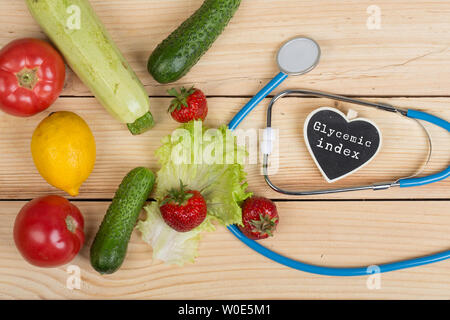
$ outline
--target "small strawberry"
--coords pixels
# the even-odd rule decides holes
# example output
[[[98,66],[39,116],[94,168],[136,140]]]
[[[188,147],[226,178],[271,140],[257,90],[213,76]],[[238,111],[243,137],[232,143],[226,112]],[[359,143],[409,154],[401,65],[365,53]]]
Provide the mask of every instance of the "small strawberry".
[[[208,110],[206,98],[202,91],[193,87],[188,90],[182,87],[179,92],[174,88],[167,90],[169,94],[175,97],[171,102],[168,111],[172,115],[173,119],[181,123],[185,123],[194,120],[203,120],[207,117]]]
[[[185,190],[186,186],[180,181],[180,188],[170,190],[167,196],[163,200],[160,206],[160,212],[165,222],[174,229],[179,232],[187,232],[200,225],[205,220],[207,213],[207,205],[202,195],[197,190]]]
[[[273,232],[278,224],[279,218],[276,206],[271,200],[261,197],[252,197],[245,201],[242,207],[242,221],[244,226],[239,228],[248,238],[256,240],[263,239],[273,235]]]

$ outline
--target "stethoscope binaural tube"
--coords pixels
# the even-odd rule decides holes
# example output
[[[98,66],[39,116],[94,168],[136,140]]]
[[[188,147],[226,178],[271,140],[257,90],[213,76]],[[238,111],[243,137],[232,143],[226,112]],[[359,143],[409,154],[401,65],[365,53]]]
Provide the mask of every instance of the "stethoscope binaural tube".
[[[445,179],[450,176],[450,167],[438,173],[423,177],[411,177],[399,178],[394,181],[358,186],[345,187],[330,189],[308,190],[296,191],[283,189],[272,182],[269,176],[268,170],[269,156],[272,148],[270,138],[265,141],[261,141],[268,151],[263,151],[263,173],[266,183],[275,191],[282,194],[296,196],[302,196],[326,194],[344,192],[367,190],[373,190],[375,191],[388,189],[392,187],[408,187],[419,186],[439,181]],[[273,108],[276,102],[285,96],[289,95],[300,96],[310,96],[320,98],[325,98],[378,109],[402,115],[402,116],[416,120],[423,120],[440,127],[450,132],[450,123],[442,119],[424,112],[412,109],[408,110],[400,109],[388,104],[363,100],[324,92],[305,89],[289,89],[276,94],[271,100],[267,109],[267,127],[265,132],[270,132],[271,128]],[[268,133],[263,136],[271,135]]]
[[[431,175],[423,177],[402,179],[398,180],[400,187],[406,187],[419,186],[432,183],[446,179],[450,176],[450,166],[441,172]],[[442,119],[435,116],[418,110],[408,109],[406,115],[407,117],[415,119],[420,120],[426,121],[442,128],[450,132],[450,123]]]
[[[229,231],[246,245],[260,254],[276,262],[291,268],[309,273],[330,276],[366,276],[375,273],[382,273],[420,266],[450,259],[450,250],[444,251],[439,253],[413,259],[378,265],[373,265],[364,267],[348,268],[339,268],[318,266],[291,259],[277,253],[246,237],[239,229],[236,225],[228,226]],[[252,99],[243,108],[232,120],[229,125],[229,130],[234,130],[260,101],[265,97],[287,77],[287,73],[281,72],[270,82]],[[437,174],[426,177],[418,178],[410,178],[400,179],[398,183],[400,187],[404,187],[417,186],[442,180],[450,176],[450,166],[447,169]],[[411,109],[400,113],[411,118],[427,121],[450,131],[450,123],[435,116],[419,111]],[[390,106],[379,104],[378,107],[389,111]],[[367,104],[372,104],[368,101]]]

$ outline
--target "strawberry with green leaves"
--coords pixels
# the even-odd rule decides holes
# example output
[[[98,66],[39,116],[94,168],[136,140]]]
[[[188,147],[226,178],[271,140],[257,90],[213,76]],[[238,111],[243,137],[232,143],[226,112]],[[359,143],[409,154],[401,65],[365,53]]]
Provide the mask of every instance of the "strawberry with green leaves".
[[[172,114],[173,119],[181,123],[185,123],[194,120],[204,120],[206,117],[208,112],[207,101],[205,96],[201,90],[192,87],[188,90],[182,87],[179,93],[174,87],[167,92],[174,97],[169,107],[168,112]]]
[[[160,205],[160,211],[163,219],[170,227],[179,232],[186,232],[191,230],[200,225],[205,220],[207,213],[207,207],[206,202],[200,192],[195,190],[186,190],[186,187],[180,179],[180,189],[171,189]]]
[[[244,202],[242,206],[242,217],[243,227],[239,227],[243,234],[249,238],[255,240],[265,239],[272,236],[279,222],[279,218],[276,206],[271,200],[261,197],[251,197]]]

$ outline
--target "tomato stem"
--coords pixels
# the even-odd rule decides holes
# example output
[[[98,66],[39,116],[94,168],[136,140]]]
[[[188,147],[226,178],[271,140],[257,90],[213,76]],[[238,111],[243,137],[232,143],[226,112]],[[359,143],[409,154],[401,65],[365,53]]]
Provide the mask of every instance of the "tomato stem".
[[[38,68],[31,69],[25,68],[15,74],[16,75],[19,86],[31,90],[34,88],[39,79],[37,74]]]
[[[75,233],[76,229],[78,225],[74,218],[72,216],[68,215],[65,220],[67,228],[67,229],[73,233]]]

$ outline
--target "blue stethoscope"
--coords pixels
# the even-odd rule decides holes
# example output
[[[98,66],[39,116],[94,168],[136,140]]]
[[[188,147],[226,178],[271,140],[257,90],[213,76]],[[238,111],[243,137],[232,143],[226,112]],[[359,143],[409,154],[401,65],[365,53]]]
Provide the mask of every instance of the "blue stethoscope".
[[[270,136],[272,108],[276,101],[287,94],[299,94],[327,98],[376,108],[387,111],[394,112],[406,117],[417,120],[423,120],[438,126],[450,132],[450,123],[442,119],[424,112],[412,109],[404,110],[382,103],[376,103],[317,91],[305,90],[286,90],[273,97],[269,105],[267,115],[267,124],[263,152],[263,174],[268,185],[275,191],[289,195],[303,195],[322,194],[370,189],[375,190],[387,189],[391,187],[408,187],[419,186],[443,180],[450,176],[450,166],[442,172],[421,178],[412,177],[402,178],[394,182],[354,187],[308,191],[290,191],[281,189],[270,181],[267,168],[269,156],[271,152],[271,140]],[[278,65],[281,71],[248,102],[235,116],[228,125],[230,130],[234,130],[255,107],[290,75],[299,75],[307,73],[318,64],[320,57],[320,47],[314,40],[303,37],[297,37],[285,43],[278,52],[277,59]],[[325,267],[308,264],[285,257],[244,236],[237,226],[233,225],[227,228],[240,240],[255,251],[276,262],[295,269],[310,273],[331,276],[362,276],[374,273],[381,273],[414,267],[442,261],[450,258],[450,250],[427,256],[413,259],[379,265],[377,269],[368,267],[344,268]]]

